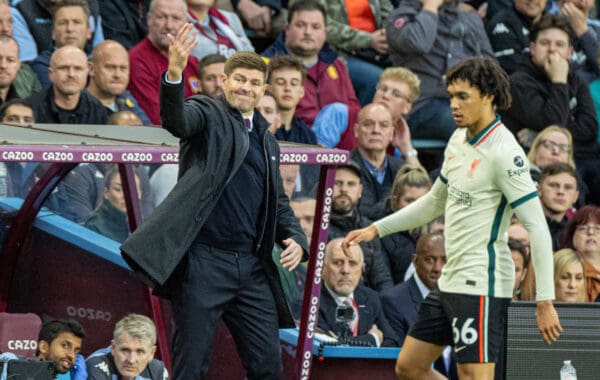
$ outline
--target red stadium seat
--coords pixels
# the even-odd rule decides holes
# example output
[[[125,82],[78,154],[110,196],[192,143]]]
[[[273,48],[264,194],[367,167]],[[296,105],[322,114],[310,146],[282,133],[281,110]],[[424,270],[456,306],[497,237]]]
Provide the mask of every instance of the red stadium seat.
[[[37,346],[37,339],[39,330],[41,326],[41,320],[38,315],[31,313],[25,313],[21,314],[15,313],[0,313],[0,352],[11,352],[19,356],[23,356],[29,358],[34,357]]]

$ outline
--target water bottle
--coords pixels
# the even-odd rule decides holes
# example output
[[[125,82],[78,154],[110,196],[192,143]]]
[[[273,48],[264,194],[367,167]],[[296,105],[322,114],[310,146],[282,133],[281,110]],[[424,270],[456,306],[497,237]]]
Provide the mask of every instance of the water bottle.
[[[563,366],[560,371],[560,380],[577,380],[576,370],[575,369],[572,365],[570,360],[565,360]]]

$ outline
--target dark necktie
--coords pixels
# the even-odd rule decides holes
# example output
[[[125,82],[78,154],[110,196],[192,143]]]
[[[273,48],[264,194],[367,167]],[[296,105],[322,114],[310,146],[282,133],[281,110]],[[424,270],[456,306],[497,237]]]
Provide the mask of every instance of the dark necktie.
[[[244,123],[248,131],[251,131],[251,121],[248,119],[244,118]]]

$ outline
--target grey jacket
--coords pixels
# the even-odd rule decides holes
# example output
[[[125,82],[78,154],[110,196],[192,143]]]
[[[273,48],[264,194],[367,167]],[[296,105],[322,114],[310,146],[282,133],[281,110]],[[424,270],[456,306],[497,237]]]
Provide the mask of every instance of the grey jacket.
[[[229,105],[223,97],[215,100],[199,95],[188,98],[184,104],[183,84],[167,84],[163,78],[160,91],[161,116],[163,127],[180,139],[179,169],[179,180],[172,191],[145,222],[125,241],[121,248],[123,256],[130,266],[161,296],[169,296],[168,280],[188,250],[217,203],[226,185],[240,167],[249,149],[249,138],[239,111]],[[293,327],[294,323],[286,302],[277,270],[272,258],[274,240],[280,241],[291,237],[308,252],[308,245],[303,232],[289,205],[287,197],[284,193],[279,170],[279,147],[275,139],[267,130],[268,122],[256,111],[253,122],[262,139],[265,158],[268,160],[264,208],[259,219],[263,223],[257,234],[258,238],[255,248],[270,284],[278,309],[280,327]]]
[[[434,98],[448,98],[444,79],[446,71],[464,58],[483,55],[493,57],[493,52],[481,20],[477,12],[465,12],[459,11],[456,3],[445,3],[439,9],[437,14],[421,10],[423,4],[418,0],[403,0],[398,8],[390,14],[386,27],[387,36],[390,52],[390,58],[394,66],[402,66],[410,69],[417,74],[421,81],[421,96],[413,106],[413,110],[417,109],[427,100]]]

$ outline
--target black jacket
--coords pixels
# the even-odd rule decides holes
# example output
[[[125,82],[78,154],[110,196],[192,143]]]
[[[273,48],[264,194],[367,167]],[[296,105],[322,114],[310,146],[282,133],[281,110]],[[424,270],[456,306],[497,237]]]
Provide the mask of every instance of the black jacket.
[[[147,27],[146,16],[150,2],[149,0],[97,0],[102,18],[102,25],[105,39],[112,39],[117,41],[123,45],[128,51],[147,35]]]
[[[364,285],[378,292],[382,290],[393,286],[393,282],[387,262],[382,252],[381,244],[378,238],[371,240],[373,241],[360,243],[363,253],[365,266],[363,272],[363,279]],[[332,213],[329,228],[329,240],[341,237],[345,237],[350,231],[368,226],[372,223],[370,220],[361,216],[359,212],[355,209],[352,215],[347,217],[342,216]]]
[[[90,218],[86,221],[85,226],[90,229],[102,235],[118,242],[123,242],[129,236],[129,227],[126,213],[120,211],[113,206],[108,200],[104,200],[98,208],[91,214]]]
[[[158,295],[169,296],[167,281],[185,255],[222,194],[224,188],[243,162],[249,148],[249,138],[239,111],[227,103],[224,97],[215,100],[199,95],[188,98],[184,104],[183,84],[168,84],[162,80],[160,96],[162,126],[180,139],[179,170],[179,180],[171,192],[152,214],[126,241],[121,248],[125,260],[154,290]],[[302,229],[289,206],[288,199],[284,192],[279,171],[279,147],[275,139],[267,130],[268,124],[259,112],[255,112],[253,122],[263,140],[264,155],[268,162],[264,209],[259,220],[264,222],[258,231],[255,250],[260,259],[277,303],[280,327],[295,327],[287,305],[272,254],[275,239],[279,242],[287,238],[292,238],[308,252],[308,245]]]
[[[81,124],[106,124],[108,120],[108,112],[104,106],[94,97],[89,94],[85,91],[81,92],[79,103],[75,109],[68,111],[59,109],[56,105],[54,98],[53,86],[51,86],[40,93],[34,95],[30,98],[32,102],[35,119],[37,123],[58,123]]]
[[[570,68],[567,84],[556,84],[551,82],[543,69],[538,67],[528,58],[523,63],[520,70],[510,75],[510,86],[512,98],[511,108],[500,112],[504,124],[515,134],[523,128],[528,128],[538,132],[551,125],[555,124],[567,128],[573,136],[575,159],[598,158],[598,151],[597,137],[598,131],[597,119],[592,99],[587,85]]]

